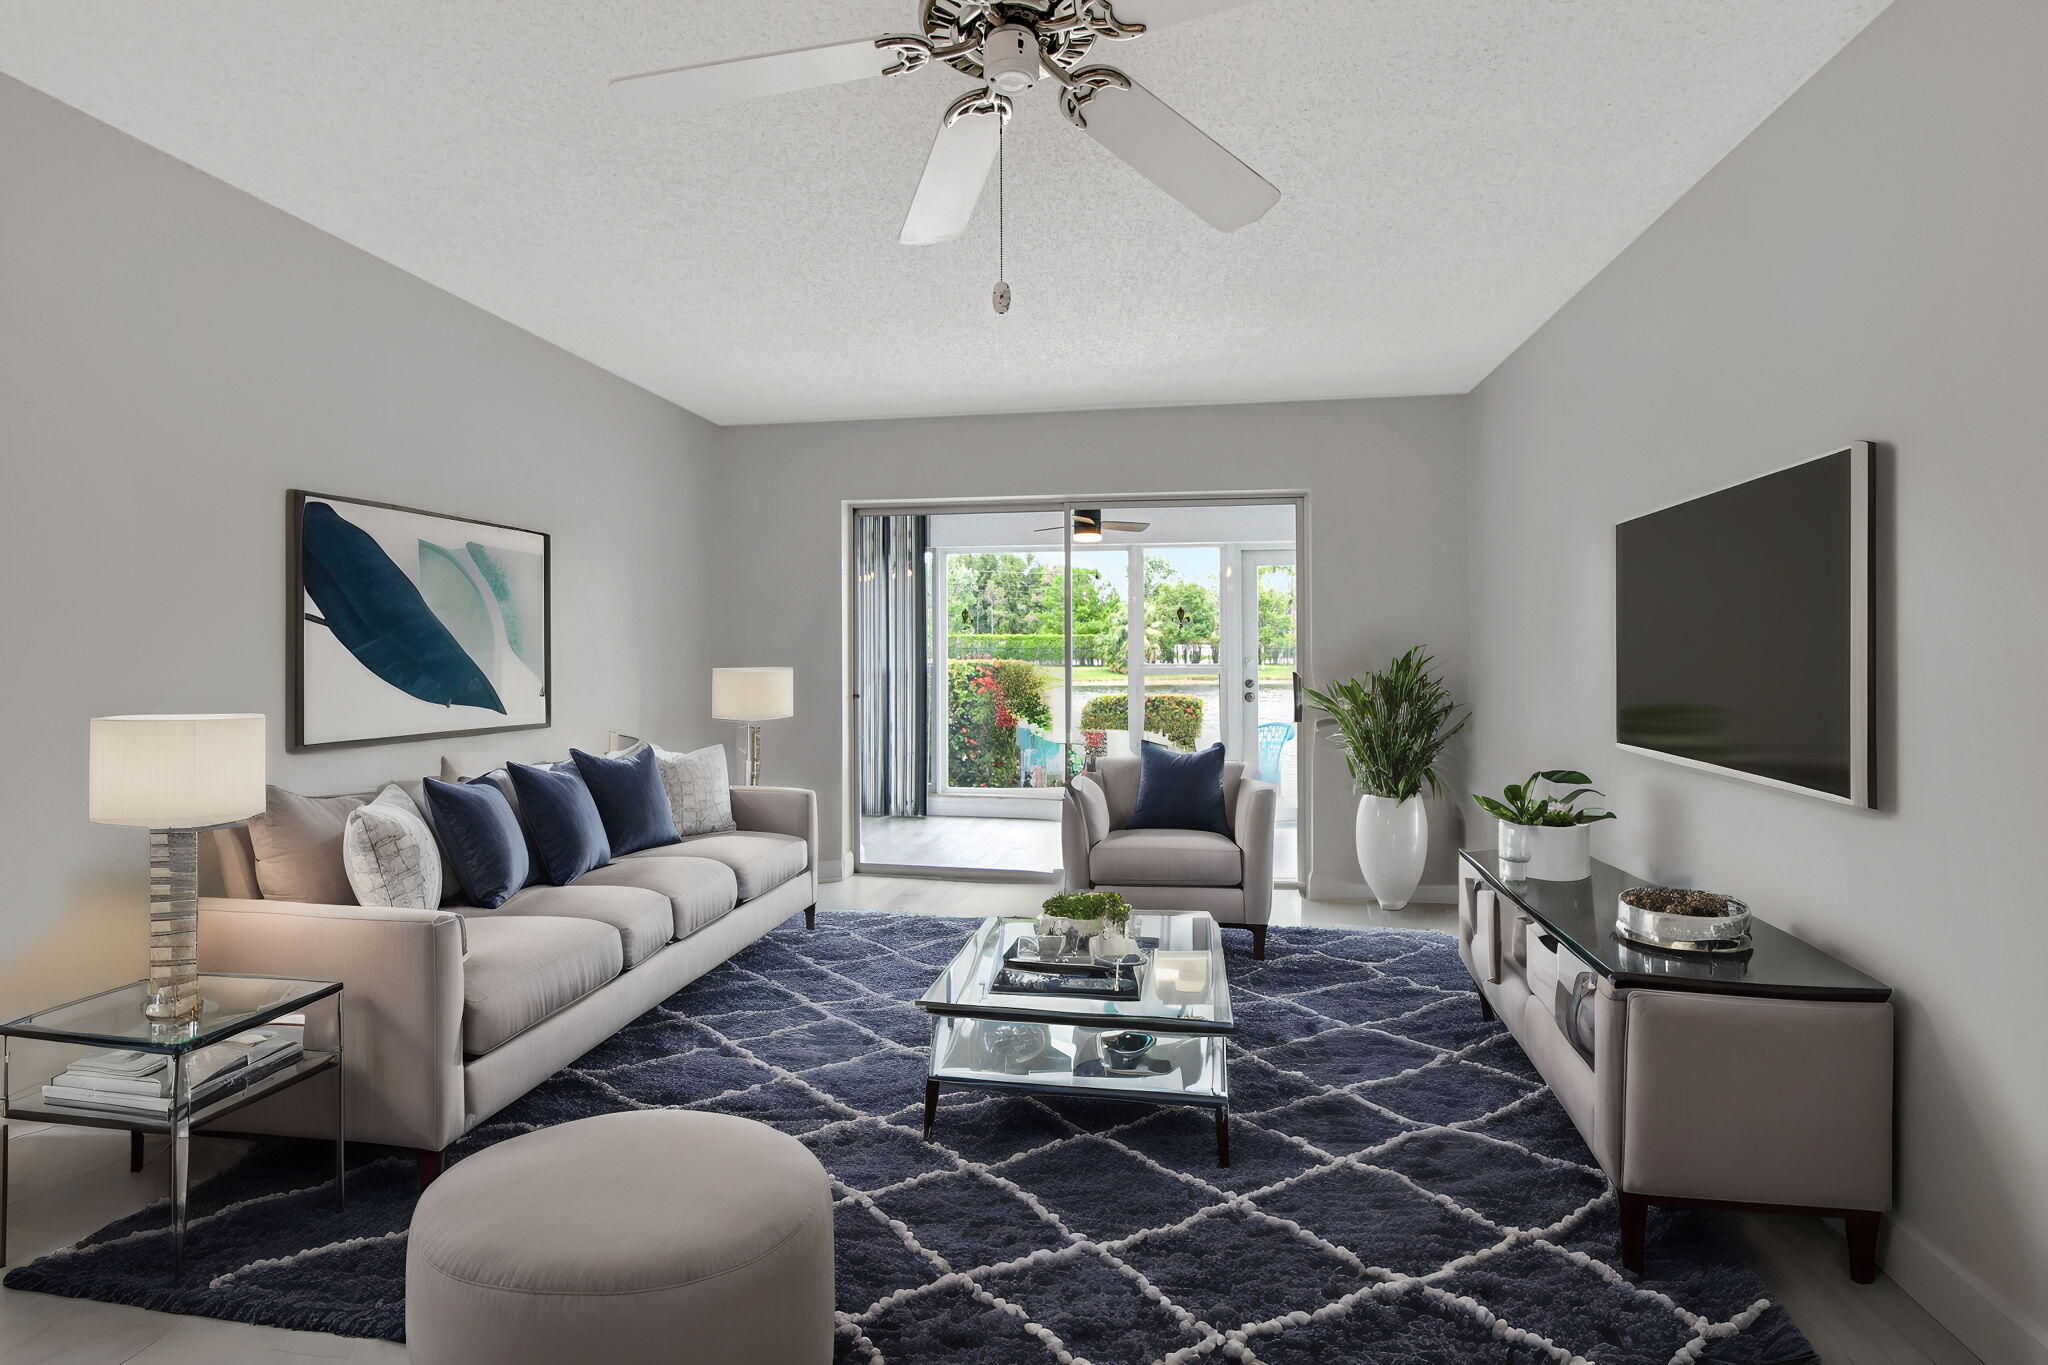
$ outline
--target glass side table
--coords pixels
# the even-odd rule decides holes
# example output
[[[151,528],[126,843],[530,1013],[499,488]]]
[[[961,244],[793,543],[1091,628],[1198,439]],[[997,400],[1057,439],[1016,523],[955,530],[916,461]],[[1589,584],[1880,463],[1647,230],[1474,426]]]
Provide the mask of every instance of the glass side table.
[[[131,1170],[140,1170],[144,1135],[162,1135],[170,1139],[167,1163],[172,1214],[172,1274],[182,1273],[191,1131],[317,1074],[335,1072],[334,1182],[336,1210],[345,1207],[345,1147],[346,1099],[343,1069],[343,987],[342,983],[227,974],[201,974],[196,985],[203,1005],[196,1019],[169,1024],[147,1018],[142,1012],[149,985],[143,980],[0,1024],[0,1265],[6,1264],[7,1139],[10,1122],[30,1121],[129,1130],[131,1137]],[[46,1100],[39,1089],[18,1100],[12,1094],[12,1046],[15,1039],[29,1039],[91,1049],[120,1049],[165,1055],[171,1060],[171,1103],[164,1115],[69,1106]],[[242,1086],[193,1103],[186,1065],[192,1053],[247,1031],[299,1013],[324,1000],[332,1000],[333,1040],[331,1049],[307,1049],[292,1063]]]

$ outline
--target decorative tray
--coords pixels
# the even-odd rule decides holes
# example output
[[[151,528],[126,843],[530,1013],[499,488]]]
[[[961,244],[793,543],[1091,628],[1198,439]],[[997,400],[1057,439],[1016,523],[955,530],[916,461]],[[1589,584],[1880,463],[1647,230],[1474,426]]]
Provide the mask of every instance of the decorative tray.
[[[1177,1070],[1175,1063],[1165,1058],[1154,1056],[1146,1056],[1136,1066],[1129,1068],[1112,1067],[1100,1058],[1092,1058],[1081,1062],[1073,1068],[1072,1074],[1078,1077],[1101,1078],[1134,1078],[1165,1075]]]
[[[1115,968],[1096,961],[1089,952],[1043,957],[1037,953],[1035,937],[1028,935],[1011,943],[1005,951],[1006,964],[1019,968],[1063,974],[1111,974]],[[1140,961],[1159,947],[1157,937],[1145,936],[1134,939],[1140,949]],[[1126,963],[1126,969],[1137,962]]]
[[[992,986],[995,992],[1008,994],[1072,996],[1116,1000],[1136,1000],[1140,993],[1137,979],[1131,973],[1115,978],[1107,969],[1087,974],[1072,972],[1054,973],[1018,968],[1005,968],[996,973]]]

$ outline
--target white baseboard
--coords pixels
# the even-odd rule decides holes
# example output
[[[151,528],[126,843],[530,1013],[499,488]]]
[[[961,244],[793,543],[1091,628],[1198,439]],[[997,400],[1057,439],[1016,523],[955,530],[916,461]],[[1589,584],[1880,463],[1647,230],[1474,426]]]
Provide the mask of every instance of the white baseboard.
[[[1367,884],[1318,875],[1312,871],[1304,889],[1306,897],[1311,900],[1350,903],[1377,903]],[[1411,899],[1411,903],[1434,904],[1454,904],[1458,901],[1456,883],[1419,885]]]
[[[1981,1360],[1998,1365],[2048,1365],[2048,1330],[1902,1221],[1888,1218],[1880,1265],[1886,1274]]]

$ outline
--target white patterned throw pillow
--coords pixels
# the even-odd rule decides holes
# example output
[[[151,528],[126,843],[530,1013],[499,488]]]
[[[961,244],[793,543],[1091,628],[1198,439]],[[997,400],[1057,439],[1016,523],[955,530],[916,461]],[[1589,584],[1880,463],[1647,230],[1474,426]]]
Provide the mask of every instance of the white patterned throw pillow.
[[[343,863],[349,883],[361,905],[376,907],[430,909],[440,905],[443,868],[435,838],[418,808],[398,784],[385,785],[374,800],[350,812],[343,838]]]
[[[723,746],[714,745],[684,754],[672,753],[646,741],[618,735],[617,742],[624,746],[611,754],[612,758],[629,755],[644,747],[653,748],[662,784],[680,837],[731,831],[738,827],[732,813],[727,754]]]

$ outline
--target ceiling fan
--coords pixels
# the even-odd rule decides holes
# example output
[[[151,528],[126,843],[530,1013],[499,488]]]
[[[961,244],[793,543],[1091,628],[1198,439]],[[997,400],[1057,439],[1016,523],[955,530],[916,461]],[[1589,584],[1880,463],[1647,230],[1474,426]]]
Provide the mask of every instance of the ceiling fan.
[[[1220,231],[1235,231],[1261,218],[1280,198],[1278,189],[1117,67],[1085,63],[1098,44],[1131,40],[1157,28],[1235,7],[1247,0],[920,0],[920,35],[889,35],[621,77],[610,83],[616,102],[633,113],[666,114],[882,75],[902,76],[943,61],[978,85],[947,106],[900,236],[906,246],[950,241],[965,232],[998,154],[1001,127],[1013,113],[1012,101],[1045,80],[1055,85],[1066,118]]]
[[[1105,531],[1142,532],[1150,528],[1150,522],[1103,521],[1101,509],[1076,509],[1073,513],[1072,534],[1076,543],[1099,543]],[[1061,532],[1067,528],[1056,526],[1038,529],[1039,533]]]

